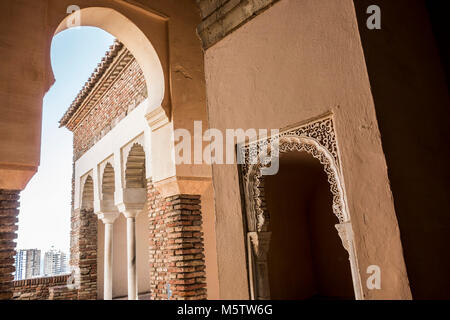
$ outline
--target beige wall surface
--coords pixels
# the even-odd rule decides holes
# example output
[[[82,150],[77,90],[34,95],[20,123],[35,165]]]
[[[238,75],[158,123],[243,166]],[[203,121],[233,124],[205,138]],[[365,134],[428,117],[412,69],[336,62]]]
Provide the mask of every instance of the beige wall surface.
[[[307,0],[282,0],[206,51],[205,56],[205,68],[210,126],[218,129],[235,128],[285,128],[329,112],[334,116],[348,204],[355,235],[356,250],[365,298],[373,299],[380,298],[407,299],[411,297],[405,268],[384,155],[382,149],[368,77],[358,31],[353,0],[329,0],[325,1]],[[216,207],[216,224],[220,294],[222,299],[245,299],[249,297],[248,290],[240,192],[236,165],[213,165],[213,173]],[[382,271],[381,290],[368,290],[365,285],[367,277],[366,270],[369,265],[379,265]]]
[[[196,33],[196,27],[202,21],[195,0],[180,1],[176,0],[131,1],[115,0],[78,0],[77,4],[81,9],[81,25],[99,27],[115,36],[130,49],[144,73],[149,91],[149,113],[159,111],[164,123],[170,120],[175,127],[183,127],[192,130],[192,119],[203,120],[205,128],[207,123],[201,42]],[[0,51],[2,58],[0,65],[2,72],[0,76],[0,187],[6,189],[23,189],[39,166],[42,99],[54,81],[50,59],[51,42],[55,33],[65,30],[69,20],[67,10],[74,3],[70,0],[24,1],[5,0],[0,3],[1,14]],[[182,165],[176,168],[177,175],[187,176],[193,172],[199,177],[210,177],[210,168],[206,165],[189,166]],[[173,176],[174,167],[167,169],[163,163],[155,162],[160,171],[161,180]],[[159,153],[167,158],[171,157],[171,144],[160,143]]]
[[[0,161],[0,189],[23,189],[29,180],[36,171],[39,164],[40,151],[42,100],[44,95],[45,55],[44,45],[46,41],[45,26],[42,22],[46,10],[44,1],[11,1],[0,1],[0,8],[1,15],[0,24]]]

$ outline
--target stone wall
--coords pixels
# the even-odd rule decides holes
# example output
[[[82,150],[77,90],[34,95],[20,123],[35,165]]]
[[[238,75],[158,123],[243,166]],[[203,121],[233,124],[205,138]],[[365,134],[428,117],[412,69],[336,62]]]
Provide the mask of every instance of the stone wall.
[[[201,204],[200,195],[177,195],[163,199],[149,179],[148,187],[149,241],[150,278],[151,299],[168,299],[167,285],[170,284],[171,295],[170,299],[206,299],[206,283],[204,245],[202,227]]]
[[[73,300],[77,298],[77,290],[68,288],[67,283],[70,275],[60,275],[60,276],[36,278],[16,281],[13,282],[13,300],[46,300],[48,299],[53,300]],[[55,289],[53,288],[58,288],[57,293],[63,288],[64,295],[58,294],[51,294]]]
[[[202,20],[201,24],[198,27],[198,33],[202,41],[204,49],[206,49],[213,45],[242,25],[250,20],[268,8],[279,0],[196,0],[200,9]]]
[[[78,290],[69,288],[67,285],[61,285],[63,286],[59,286],[51,287],[49,289],[49,300],[77,300],[79,295],[79,294]]]
[[[13,274],[15,270],[14,261],[14,257],[16,253],[16,244],[14,241],[17,237],[17,226],[19,210],[18,211],[19,203],[19,191],[4,190],[0,189],[0,299],[11,299],[13,295],[13,281],[14,277]]]

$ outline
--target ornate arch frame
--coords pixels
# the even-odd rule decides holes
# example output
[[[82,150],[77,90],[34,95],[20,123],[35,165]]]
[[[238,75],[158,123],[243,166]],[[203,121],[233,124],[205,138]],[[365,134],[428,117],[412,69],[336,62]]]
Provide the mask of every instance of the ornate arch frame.
[[[245,200],[248,264],[251,299],[270,299],[270,293],[267,256],[269,250],[271,234],[270,229],[270,215],[266,207],[263,168],[267,167],[270,162],[262,160],[251,164],[251,159],[258,159],[257,155],[265,147],[269,155],[276,147],[279,153],[286,153],[294,151],[304,151],[320,161],[328,178],[333,199],[332,209],[339,221],[335,226],[342,241],[343,246],[349,254],[349,258],[353,284],[356,299],[360,301],[364,298],[355,247],[352,226],[347,204],[333,119],[330,115],[295,128],[286,130],[278,134],[262,140],[252,142],[240,147],[240,155],[244,162],[242,166],[242,178]]]

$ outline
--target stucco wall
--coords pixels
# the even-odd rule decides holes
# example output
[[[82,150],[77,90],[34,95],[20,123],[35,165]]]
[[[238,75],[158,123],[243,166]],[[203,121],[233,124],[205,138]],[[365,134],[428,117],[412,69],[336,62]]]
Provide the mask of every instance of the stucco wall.
[[[384,155],[382,150],[377,121],[357,25],[353,0],[329,0],[325,1],[307,0],[282,0],[207,50],[205,56],[205,66],[209,115],[211,127],[222,129],[229,128],[284,128],[332,111],[334,117],[349,209],[355,236],[356,250],[365,298],[389,298],[398,299],[411,298],[403,257]],[[238,181],[237,166],[213,165],[213,177],[215,192],[218,263],[221,298],[247,299],[248,294],[241,206]],[[365,272],[368,266],[374,264],[380,266],[382,273],[382,289],[369,291],[364,285],[368,276]]]

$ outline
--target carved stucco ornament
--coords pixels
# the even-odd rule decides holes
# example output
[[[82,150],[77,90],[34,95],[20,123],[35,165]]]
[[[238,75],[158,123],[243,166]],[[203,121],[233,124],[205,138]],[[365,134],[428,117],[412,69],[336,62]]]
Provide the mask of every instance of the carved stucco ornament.
[[[258,154],[266,150],[269,155],[271,150],[276,143],[278,144],[278,153],[284,153],[295,151],[303,151],[308,153],[320,161],[328,178],[333,199],[332,209],[341,224],[347,220],[344,207],[345,205],[343,193],[343,189],[340,183],[341,172],[333,121],[331,116],[282,133],[268,138],[262,141],[253,142],[241,148],[241,157],[244,162],[242,166],[243,177],[246,200],[248,231],[255,231],[259,232],[269,230],[269,223],[270,217],[265,207],[264,185],[264,181],[261,169],[269,165],[268,161],[269,157],[262,163],[258,161]]]
[[[352,227],[350,222],[348,222],[344,223],[336,224],[335,227],[342,242],[343,246],[347,251],[348,252],[350,252],[351,241],[353,241],[353,234]]]
[[[251,296],[258,299],[270,298],[270,289],[268,283],[267,256],[270,242],[270,215],[266,207],[264,187],[264,178],[262,170],[270,165],[271,149],[282,154],[293,151],[303,151],[311,155],[321,163],[327,176],[333,198],[332,209],[339,221],[335,226],[345,248],[349,254],[356,299],[363,299],[361,284],[353,243],[353,233],[344,193],[342,174],[333,120],[331,116],[329,116],[296,128],[282,132],[277,135],[273,135],[261,141],[256,141],[240,147],[240,157],[243,161],[242,167],[243,187],[244,187],[248,238],[252,245],[255,256],[256,293],[251,287]],[[258,156],[260,153],[270,155],[259,162]]]

